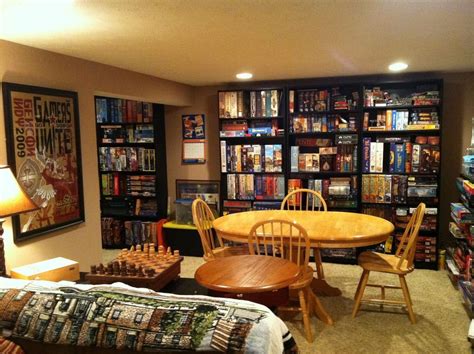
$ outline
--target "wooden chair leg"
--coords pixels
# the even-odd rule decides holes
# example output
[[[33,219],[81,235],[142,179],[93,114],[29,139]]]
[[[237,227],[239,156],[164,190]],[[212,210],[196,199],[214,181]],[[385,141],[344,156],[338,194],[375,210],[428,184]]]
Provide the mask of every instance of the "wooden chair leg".
[[[300,289],[298,292],[299,299],[303,320],[305,333],[307,341],[311,343],[313,342],[313,338],[311,328],[310,318],[308,308],[308,288],[304,288],[306,289]]]
[[[404,275],[399,275],[400,282],[404,297],[408,312],[409,317],[411,322],[414,324],[416,323],[416,318],[414,312],[413,313],[412,303],[409,292],[405,277]]]
[[[360,287],[357,292],[354,307],[352,314],[352,318],[356,318],[355,317],[360,307],[361,302],[369,276],[370,271],[366,270],[363,270],[362,277],[361,275]]]
[[[361,285],[364,278],[363,275],[365,273],[362,273],[362,274],[359,281],[356,291],[354,295],[354,300],[356,300],[358,295],[360,291]]]

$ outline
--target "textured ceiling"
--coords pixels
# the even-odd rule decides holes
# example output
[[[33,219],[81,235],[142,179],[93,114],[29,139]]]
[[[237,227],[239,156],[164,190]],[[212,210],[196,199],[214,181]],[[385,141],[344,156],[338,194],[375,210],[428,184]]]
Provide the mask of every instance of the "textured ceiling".
[[[474,0],[431,1],[375,0],[332,1],[288,0],[100,0],[0,0],[0,38],[30,46],[111,65],[191,85],[206,85],[236,81],[235,74],[242,71],[251,71],[256,81],[264,80],[387,73],[387,65],[396,60],[407,61],[410,72],[429,71],[474,71]]]

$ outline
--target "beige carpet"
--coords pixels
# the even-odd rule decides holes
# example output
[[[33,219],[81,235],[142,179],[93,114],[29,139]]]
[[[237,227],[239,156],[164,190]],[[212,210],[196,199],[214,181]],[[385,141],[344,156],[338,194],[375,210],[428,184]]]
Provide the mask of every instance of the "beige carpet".
[[[461,295],[452,285],[444,271],[416,270],[407,276],[407,280],[417,318],[417,324],[412,325],[406,315],[395,309],[390,313],[381,313],[377,307],[362,306],[362,310],[355,319],[351,317],[353,298],[361,272],[359,266],[324,263],[326,278],[330,284],[342,289],[342,297],[320,297],[322,303],[336,322],[333,326],[326,325],[314,317],[312,319],[312,327],[315,340],[310,345],[304,338],[302,321],[286,321],[299,347],[301,353],[454,353],[471,353],[471,347],[466,338],[470,321],[461,303]],[[185,257],[182,267],[181,278],[193,278],[195,269],[203,262],[201,257]],[[371,274],[369,281],[379,281],[385,279],[391,284],[398,285],[398,276]],[[104,250],[104,262],[113,258],[117,251]],[[395,290],[387,290],[387,297],[391,296],[401,298],[401,293]],[[377,289],[367,288],[366,294],[375,293]]]

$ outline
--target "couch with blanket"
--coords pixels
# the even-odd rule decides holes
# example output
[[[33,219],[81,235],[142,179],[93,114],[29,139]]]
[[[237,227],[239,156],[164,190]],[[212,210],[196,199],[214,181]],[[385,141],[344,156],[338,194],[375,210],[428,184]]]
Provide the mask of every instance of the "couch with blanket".
[[[65,282],[30,281],[0,278],[0,327],[5,337],[21,346],[26,353],[64,352],[69,353],[104,353],[120,350],[131,352],[189,352],[193,351],[216,352],[276,353],[297,352],[295,343],[285,324],[266,307],[248,301],[195,295],[178,295],[154,292],[148,289],[131,287],[121,283],[106,285],[88,285]]]

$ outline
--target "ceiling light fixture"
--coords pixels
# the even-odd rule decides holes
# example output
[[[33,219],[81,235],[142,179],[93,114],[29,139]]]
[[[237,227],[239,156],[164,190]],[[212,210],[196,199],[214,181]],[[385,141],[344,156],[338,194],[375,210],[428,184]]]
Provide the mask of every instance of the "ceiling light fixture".
[[[75,6],[75,0],[50,0],[46,1],[28,0],[18,0],[14,1],[9,1],[2,5],[2,18],[3,22],[0,28],[0,38],[16,39],[23,38],[34,38],[33,36],[47,35],[53,33],[63,33],[77,29],[86,29],[92,26],[91,20],[82,14]]]
[[[253,74],[245,72],[244,73],[240,73],[236,74],[236,78],[239,79],[244,80],[251,79],[253,76]]]
[[[402,71],[406,69],[407,69],[408,65],[406,63],[402,62],[397,62],[390,64],[388,67],[390,71],[395,72]]]

